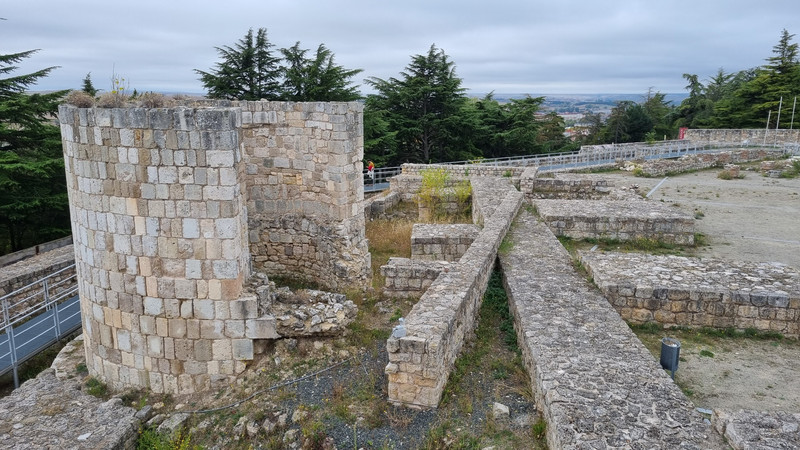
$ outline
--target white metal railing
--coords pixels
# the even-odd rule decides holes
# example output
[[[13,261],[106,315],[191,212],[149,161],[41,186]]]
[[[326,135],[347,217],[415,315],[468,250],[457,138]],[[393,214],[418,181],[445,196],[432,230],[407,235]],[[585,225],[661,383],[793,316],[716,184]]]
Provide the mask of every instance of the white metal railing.
[[[733,147],[742,147],[742,144],[699,144],[690,140],[683,139],[646,143],[634,143],[582,146],[580,150],[571,152],[523,155],[484,159],[478,159],[436,163],[443,165],[473,165],[507,167],[539,166],[540,171],[553,171],[613,163],[619,160],[644,159],[668,159],[688,155],[716,152]],[[374,179],[368,176],[368,172],[364,170],[364,179],[365,187],[372,185],[385,185],[390,178],[403,172],[401,166],[374,168]],[[800,155],[800,144],[793,143],[780,145],[768,144],[764,145],[752,144],[747,147],[782,148],[786,154]]]
[[[13,369],[14,373],[15,388],[19,384],[17,371],[19,364],[68,334],[74,331],[75,315],[79,315],[79,309],[63,317],[59,305],[76,296],[78,290],[77,277],[74,263],[5,295],[0,298],[1,321],[0,332],[0,374]],[[36,326],[26,330],[24,336],[19,332],[20,326],[30,322]],[[42,315],[46,320],[33,322]],[[48,313],[52,320],[43,315]],[[65,327],[65,322],[70,324]]]

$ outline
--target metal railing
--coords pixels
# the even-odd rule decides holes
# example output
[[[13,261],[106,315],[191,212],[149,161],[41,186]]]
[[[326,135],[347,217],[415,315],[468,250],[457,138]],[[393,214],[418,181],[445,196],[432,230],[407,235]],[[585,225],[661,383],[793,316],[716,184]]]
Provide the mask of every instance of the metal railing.
[[[78,286],[73,264],[0,297],[0,307],[2,311],[2,325],[0,329],[0,375],[13,370],[15,387],[19,386],[18,369],[20,364],[30,358],[80,327],[80,310],[77,297]],[[74,271],[71,275],[62,278],[65,272]]]
[[[689,140],[672,140],[653,143],[635,143],[582,146],[580,151],[526,155],[436,163],[440,165],[473,165],[507,167],[515,167],[538,166],[540,171],[555,171],[615,163],[619,160],[629,160],[640,159],[644,160],[677,158],[681,156],[716,152],[734,147],[743,147],[736,144],[722,145],[698,144]],[[368,176],[368,172],[364,170],[364,179],[365,191],[379,190],[388,188],[388,179],[402,172],[402,166],[374,168],[374,179]],[[748,147],[782,148],[786,154],[800,155],[800,144],[790,143],[779,145],[749,145]],[[369,190],[370,186],[378,187]]]

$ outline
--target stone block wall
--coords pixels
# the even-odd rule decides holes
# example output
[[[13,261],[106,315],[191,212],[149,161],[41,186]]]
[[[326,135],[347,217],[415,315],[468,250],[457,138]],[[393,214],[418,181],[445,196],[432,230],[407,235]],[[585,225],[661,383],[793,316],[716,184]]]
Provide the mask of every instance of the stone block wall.
[[[534,204],[541,218],[557,236],[567,236],[574,239],[597,238],[607,238],[623,240],[650,239],[672,244],[689,245],[694,244],[694,217],[658,202],[639,200],[611,200],[607,201],[585,200],[535,200]]]
[[[191,392],[208,389],[213,381],[227,381],[244,369],[244,361],[254,357],[251,332],[258,312],[255,297],[241,297],[244,282],[250,272],[240,130],[241,115],[232,108],[177,109],[82,109],[62,105],[59,109],[74,238],[87,364],[91,374],[100,377],[116,388],[128,386],[148,387],[155,392]]]
[[[387,190],[364,201],[364,213],[366,221],[378,217],[382,214],[398,204],[401,200],[401,197],[398,193],[391,190]]]
[[[254,356],[253,340],[276,338],[274,317],[261,317],[256,296],[244,291],[244,284],[251,271],[251,257],[267,273],[311,279],[325,286],[338,287],[367,280],[370,265],[364,233],[361,118],[361,106],[355,103],[197,102],[193,107],[159,108],[82,109],[62,104],[59,111],[66,166],[87,358],[90,373],[116,387],[147,387],[155,392],[190,393],[231,381]]]
[[[474,331],[474,322],[494,264],[499,246],[522,202],[522,195],[507,181],[505,192],[492,214],[484,216],[484,226],[480,234],[456,265],[449,270],[441,272],[410,312],[405,321],[406,335],[402,337],[390,337],[387,343],[389,362],[385,369],[389,379],[388,394],[390,402],[417,408],[433,408],[437,406],[446,382],[455,361],[464,343]]]
[[[383,291],[385,295],[392,297],[419,297],[426,291],[442,272],[448,271],[455,266],[455,263],[445,261],[419,260],[395,257],[391,257],[386,265],[380,267],[381,274],[385,279]]]
[[[628,253],[584,252],[580,255],[582,263],[606,297],[624,319],[636,323],[656,322],[668,326],[680,326],[746,329],[775,332],[794,337],[800,335],[800,272],[788,266],[772,263],[727,262],[714,259],[648,255]]]
[[[475,176],[480,177],[495,177],[518,178],[524,171],[525,167],[505,166],[496,166],[477,164],[418,164],[406,163],[402,165],[402,175],[421,175],[427,170],[443,170],[452,178],[467,178]]]
[[[684,139],[693,141],[699,144],[720,146],[723,145],[772,145],[776,143],[781,144],[797,144],[800,140],[800,130],[796,129],[791,130],[787,129],[773,129],[767,130],[763,129],[688,129],[685,134]]]
[[[419,224],[413,224],[411,238],[411,259],[421,260],[458,261],[466,251],[480,232],[480,228],[470,224]]]
[[[664,176],[670,173],[678,173],[705,169],[713,167],[722,167],[728,164],[735,163],[741,163],[762,160],[766,158],[776,158],[780,157],[785,153],[781,150],[774,150],[758,148],[702,154],[682,156],[676,160],[662,159],[651,160],[643,163],[641,167],[642,173],[648,176]]]
[[[520,181],[521,189],[527,200],[536,199],[574,199],[595,200],[607,197],[614,186],[613,182],[595,176],[552,172],[544,174],[535,174],[532,178],[527,171]]]
[[[306,279],[334,289],[364,283],[370,274],[369,254],[364,229],[365,219],[363,207],[363,106],[358,102],[338,103],[234,102],[242,111],[242,145],[244,149],[250,248],[255,266],[270,274]]]
[[[29,258],[63,247],[72,245],[72,236],[66,236],[66,237],[40,244],[26,249],[0,256],[0,268],[10,265],[23,260]]]

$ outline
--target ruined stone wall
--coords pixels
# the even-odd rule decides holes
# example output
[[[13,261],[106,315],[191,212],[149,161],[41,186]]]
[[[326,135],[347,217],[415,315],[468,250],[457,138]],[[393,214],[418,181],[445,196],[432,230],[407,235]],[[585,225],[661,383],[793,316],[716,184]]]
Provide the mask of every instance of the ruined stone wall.
[[[601,448],[640,448],[644,449],[689,448],[705,449],[724,448],[710,436],[710,429],[693,405],[614,310],[574,268],[570,256],[553,234],[528,211],[521,211],[507,239],[513,243],[509,251],[500,254],[506,289],[524,364],[528,371],[537,406],[547,423],[546,434],[549,448],[558,449]]]
[[[213,381],[227,381],[244,369],[244,361],[253,358],[252,336],[245,336],[246,321],[257,318],[256,297],[241,297],[244,281],[250,273],[240,129],[241,115],[233,108],[117,109],[83,109],[62,105],[59,110],[70,203],[87,363],[90,373],[117,387],[129,386],[148,387],[155,392],[192,392],[209,388]]]
[[[129,386],[148,387],[155,392],[196,392],[233,379],[253,357],[253,339],[276,338],[275,317],[261,315],[256,296],[243,290],[251,269],[251,258],[268,273],[308,279],[335,288],[367,280],[370,264],[364,234],[361,119],[361,106],[355,103],[195,102],[192,107],[160,108],[83,109],[62,105],[59,111],[66,166],[87,358],[90,372],[116,387]]]
[[[309,280],[330,288],[336,288],[363,283],[370,274],[370,265],[364,226],[362,162],[363,147],[362,104],[354,102],[346,103],[235,102],[242,110],[242,139],[246,169],[244,177],[248,195],[247,202],[251,252],[255,266],[270,274]]]
[[[796,129],[791,130],[787,129],[773,129],[767,130],[763,129],[687,129],[684,138],[703,145],[713,145],[717,146],[732,145],[736,146],[743,145],[761,145],[788,144],[800,142],[800,130]]]
[[[400,297],[405,298],[422,296],[443,271],[449,271],[451,267],[455,267],[455,263],[444,261],[420,260],[396,257],[391,257],[385,265],[381,266],[380,271],[385,280],[383,290],[384,294],[391,297]]]
[[[566,236],[574,239],[597,238],[610,238],[624,241],[642,239],[651,239],[667,243],[691,246],[694,242],[694,217],[659,202],[631,199],[629,200],[533,200],[541,219],[558,236]]]
[[[524,170],[524,167],[500,166],[494,166],[478,164],[420,164],[406,163],[402,165],[402,175],[421,175],[428,170],[440,170],[445,171],[451,178],[466,178],[474,176],[483,177],[506,177],[510,178],[519,177]]]
[[[494,264],[498,248],[522,202],[522,195],[509,183],[496,178],[486,180],[506,188],[500,201],[495,197],[496,208],[490,214],[484,213],[484,225],[480,234],[456,265],[447,271],[442,271],[413,308],[405,320],[405,336],[391,336],[387,342],[389,362],[385,369],[389,379],[388,394],[390,402],[420,408],[432,408],[437,406],[446,382],[455,361],[464,343],[474,331],[474,322]]]
[[[534,173],[532,178],[527,171],[520,180],[521,189],[527,200],[536,199],[601,199],[607,197],[614,185],[613,183],[600,177],[589,175],[583,175],[567,173],[558,173],[552,172],[544,174]]]
[[[427,260],[458,261],[466,251],[480,232],[480,228],[470,224],[420,224],[413,224],[411,239],[411,249],[412,259]]]
[[[722,167],[728,164],[749,162],[762,160],[766,158],[779,158],[785,153],[781,150],[774,150],[759,148],[754,149],[744,149],[714,153],[709,153],[683,156],[675,160],[667,159],[645,161],[641,166],[642,174],[649,176],[663,176],[672,173],[680,173],[705,169],[713,167]]]
[[[606,297],[624,319],[637,323],[657,322],[666,326],[684,326],[718,328],[752,329],[781,333],[788,336],[800,336],[800,272],[788,266],[772,263],[729,262],[712,259],[649,255],[629,253],[583,252],[580,256],[582,263]]]
[[[364,210],[365,220],[370,220],[377,217],[397,205],[401,201],[401,197],[397,192],[390,190],[385,190],[383,192],[364,201]]]

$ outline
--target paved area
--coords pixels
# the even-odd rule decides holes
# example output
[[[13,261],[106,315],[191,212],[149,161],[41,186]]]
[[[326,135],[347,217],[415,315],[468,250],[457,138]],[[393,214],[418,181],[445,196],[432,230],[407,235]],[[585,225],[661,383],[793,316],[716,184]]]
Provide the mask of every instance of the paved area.
[[[721,440],[608,303],[572,267],[570,257],[549,229],[524,210],[510,232],[511,250],[500,254],[511,309],[515,317],[520,346],[531,377],[534,393],[548,423],[547,431],[550,448],[686,448],[703,449],[724,448]]]

